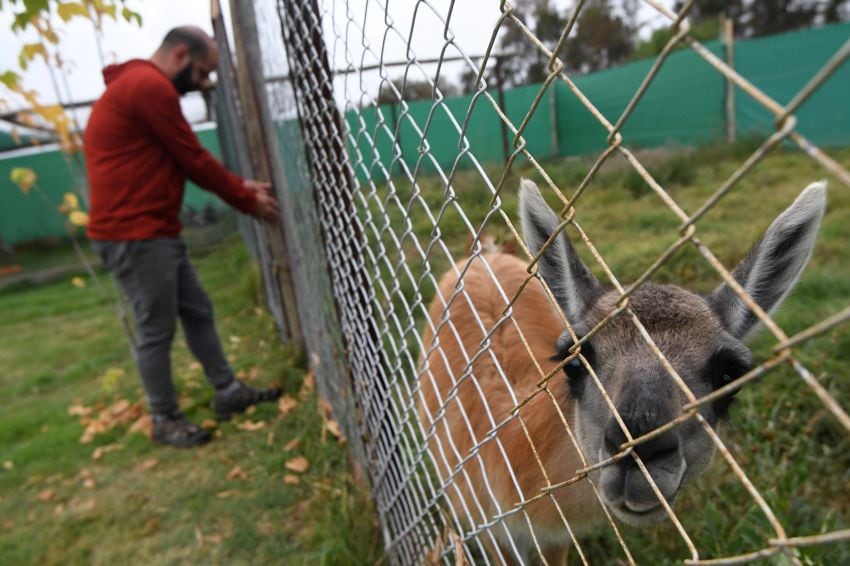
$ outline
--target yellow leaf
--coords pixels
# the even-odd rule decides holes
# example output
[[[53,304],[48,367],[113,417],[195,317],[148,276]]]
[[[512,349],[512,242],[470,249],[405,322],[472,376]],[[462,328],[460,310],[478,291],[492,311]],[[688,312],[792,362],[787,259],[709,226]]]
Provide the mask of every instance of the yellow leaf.
[[[57,34],[51,29],[46,29],[42,31],[43,37],[53,44],[59,44],[59,38]]]
[[[73,285],[78,288],[84,288],[86,287],[86,283],[84,279],[80,277],[73,277],[71,281],[72,285]]]
[[[76,194],[72,193],[66,193],[63,197],[63,202],[62,206],[65,207],[68,212],[79,209],[79,200]]]
[[[136,20],[137,25],[141,27],[142,23],[142,18],[140,14],[125,7],[122,10],[122,15],[125,20],[129,23],[131,23],[131,20]]]
[[[4,461],[2,465],[3,469],[7,470],[11,470],[14,469],[14,463],[11,461],[6,460],[8,461]]]
[[[33,184],[37,181],[37,176],[32,169],[19,167],[14,167],[11,172],[10,176],[10,180],[20,188],[24,193],[28,193]]]
[[[284,450],[287,451],[291,451],[295,449],[300,444],[300,440],[299,438],[295,438],[289,442],[284,446]]]
[[[68,22],[72,18],[76,16],[88,18],[90,17],[88,10],[85,6],[79,3],[71,2],[67,2],[65,3],[59,3],[57,7],[57,11],[60,17],[64,22]]]
[[[306,458],[301,455],[286,462],[285,467],[290,470],[298,473],[302,473],[306,472],[309,468],[309,462]]]
[[[78,210],[76,211],[72,211],[69,215],[69,219],[71,223],[77,226],[85,226],[88,224],[89,218],[87,213]]]
[[[22,48],[22,55],[28,62],[36,58],[36,56],[41,55],[47,61],[48,55],[45,46],[41,43],[33,43],[29,44],[25,44]]]

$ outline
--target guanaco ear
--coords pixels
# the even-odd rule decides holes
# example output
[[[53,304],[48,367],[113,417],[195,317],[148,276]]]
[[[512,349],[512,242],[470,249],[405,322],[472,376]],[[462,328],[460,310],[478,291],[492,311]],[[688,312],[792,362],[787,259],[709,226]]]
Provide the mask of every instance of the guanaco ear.
[[[819,181],[807,186],[792,204],[774,220],[766,232],[732,273],[735,279],[763,310],[770,312],[777,308],[796,283],[811,256],[826,204],[826,181]],[[718,315],[728,332],[741,339],[756,328],[758,320],[752,311],[725,282],[711,293],[708,299],[714,312]]]
[[[597,299],[602,292],[602,286],[581,260],[575,251],[564,231],[561,231],[539,260],[539,273],[550,289],[571,324],[577,323],[585,309]],[[552,235],[560,224],[559,218],[545,202],[536,184],[529,180],[522,178],[520,189],[520,216],[524,238],[531,253],[536,255]]]

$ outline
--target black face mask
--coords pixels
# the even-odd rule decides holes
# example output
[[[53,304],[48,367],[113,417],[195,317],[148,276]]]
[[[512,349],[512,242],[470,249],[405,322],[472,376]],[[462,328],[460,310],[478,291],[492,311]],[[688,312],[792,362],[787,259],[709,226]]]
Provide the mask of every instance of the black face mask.
[[[192,80],[192,74],[194,63],[191,59],[188,64],[172,78],[172,82],[179,94],[182,95],[192,91],[200,90],[200,85]]]

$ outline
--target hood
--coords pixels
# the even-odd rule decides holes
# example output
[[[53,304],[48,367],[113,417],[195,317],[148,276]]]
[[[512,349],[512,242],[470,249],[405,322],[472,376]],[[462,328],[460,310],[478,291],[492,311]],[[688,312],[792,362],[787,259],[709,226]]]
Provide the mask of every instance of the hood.
[[[124,63],[118,64],[114,64],[107,66],[102,70],[105,84],[109,84],[121,76],[129,69],[137,68],[140,66],[149,66],[159,69],[148,60],[140,59],[134,59]]]

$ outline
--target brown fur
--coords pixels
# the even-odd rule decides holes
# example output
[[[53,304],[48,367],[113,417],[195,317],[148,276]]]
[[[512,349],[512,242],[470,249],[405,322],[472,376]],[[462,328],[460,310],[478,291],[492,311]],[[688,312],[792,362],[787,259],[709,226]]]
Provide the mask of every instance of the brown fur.
[[[427,430],[437,420],[429,445],[438,476],[445,482],[476,444],[469,429],[479,443],[510,415],[516,404],[498,369],[498,362],[519,403],[535,392],[537,382],[557,364],[549,359],[556,354],[556,342],[564,327],[538,279],[532,279],[515,302],[512,319],[504,321],[492,335],[492,349],[480,352],[483,338],[502,317],[507,304],[483,262],[475,258],[461,281],[470,301],[461,293],[453,300],[448,313],[453,325],[444,324],[437,335],[438,344],[423,362],[424,371],[420,379],[423,402],[420,413]],[[466,525],[489,522],[493,516],[511,510],[521,499],[512,479],[512,469],[525,500],[538,495],[543,487],[570,479],[584,466],[562,423],[573,423],[565,377],[559,372],[547,383],[551,396],[539,392],[497,433],[498,442],[492,438],[482,443],[477,456],[466,461],[447,489],[453,507]],[[562,560],[569,541],[558,506],[573,530],[583,531],[602,513],[586,480],[553,491],[553,498],[545,497],[524,507],[544,554]],[[526,265],[516,257],[503,254],[489,254],[484,257],[509,300],[527,277]],[[457,276],[452,269],[441,279],[439,293],[430,306],[429,318],[436,327],[444,315],[444,305],[455,291]],[[515,513],[506,520],[513,537],[533,545],[523,513]],[[423,337],[425,348],[430,350],[434,337],[430,325]],[[504,528],[497,524],[492,531],[504,549]],[[459,378],[456,397],[443,408],[443,402]],[[532,354],[523,345],[516,327],[520,328]],[[483,332],[473,313],[473,307],[485,328]],[[470,370],[466,360],[478,355]],[[470,425],[465,422],[461,408],[465,411]],[[464,510],[462,499],[468,505],[469,513]],[[465,261],[456,267],[462,271]],[[492,498],[485,485],[490,484]]]

